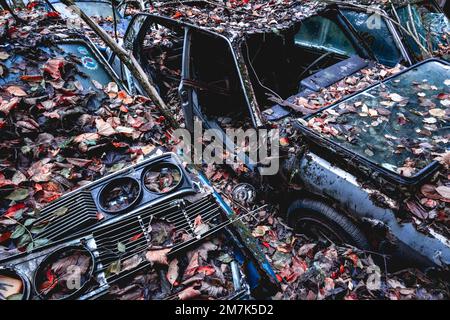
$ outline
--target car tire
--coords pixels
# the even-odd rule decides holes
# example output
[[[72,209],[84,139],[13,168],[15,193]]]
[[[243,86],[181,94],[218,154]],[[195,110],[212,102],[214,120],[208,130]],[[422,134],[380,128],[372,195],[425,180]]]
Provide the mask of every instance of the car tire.
[[[310,199],[301,199],[293,202],[289,207],[287,211],[287,219],[289,226],[293,228],[296,232],[308,234],[308,230],[301,228],[308,228],[309,225],[311,229],[318,228],[325,232],[329,232],[327,239],[333,239],[330,241],[337,243],[346,243],[362,249],[369,250],[370,248],[369,242],[363,233],[353,222],[333,208],[322,202]]]

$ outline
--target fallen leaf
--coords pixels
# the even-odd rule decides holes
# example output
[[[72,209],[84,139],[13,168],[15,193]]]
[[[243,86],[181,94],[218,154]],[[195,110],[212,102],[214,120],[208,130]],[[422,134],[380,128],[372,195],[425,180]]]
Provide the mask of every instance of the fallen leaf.
[[[450,187],[446,186],[440,186],[436,188],[436,191],[443,197],[450,200]]]
[[[75,143],[79,143],[87,141],[95,141],[99,139],[100,138],[99,134],[95,133],[84,133],[75,137],[74,140]]]
[[[410,212],[420,219],[427,219],[428,217],[428,212],[424,210],[421,206],[414,201],[412,200],[410,200],[406,202],[406,205]]]
[[[71,164],[80,167],[84,167],[91,163],[93,161],[88,159],[74,158],[66,158],[66,161]]]
[[[29,195],[29,191],[26,189],[21,188],[17,188],[11,193],[7,196],[4,198],[15,201],[20,201],[26,199]]]
[[[27,94],[21,87],[17,86],[10,86],[6,88],[6,91],[12,95],[13,95],[17,97],[23,97],[27,96]]]
[[[400,95],[396,93],[392,93],[388,95],[391,100],[395,102],[400,102],[406,99],[407,98],[405,98]]]
[[[197,297],[201,295],[201,292],[198,290],[194,289],[194,287],[189,287],[178,293],[178,298],[181,300],[186,300],[191,299]]]
[[[267,231],[271,229],[269,226],[265,226],[259,225],[261,226],[257,226],[252,232],[252,235],[255,237],[263,237],[265,235]]]
[[[106,136],[110,136],[115,134],[116,132],[112,126],[107,122],[100,118],[99,118],[95,120],[95,121],[97,129],[99,135]]]
[[[174,285],[177,279],[179,274],[178,275],[179,270],[178,261],[175,257],[169,264],[168,270],[167,273],[167,279],[171,285]]]
[[[48,60],[43,69],[45,73],[47,73],[54,79],[52,80],[57,80],[61,78],[61,73],[60,69],[64,66],[65,62],[64,60],[58,59],[51,59],[49,60]]]
[[[0,54],[0,60],[7,60],[10,56],[7,52],[1,51]]]
[[[441,199],[441,195],[439,195],[437,191],[435,186],[430,184],[424,184],[421,188],[421,192],[424,196],[428,198],[437,200]]]

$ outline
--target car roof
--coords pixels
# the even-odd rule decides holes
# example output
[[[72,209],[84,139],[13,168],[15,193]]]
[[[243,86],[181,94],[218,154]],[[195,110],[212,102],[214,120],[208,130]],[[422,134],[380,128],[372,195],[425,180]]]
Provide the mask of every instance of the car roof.
[[[294,24],[319,13],[324,10],[328,5],[322,1],[300,0],[285,1],[282,3],[271,3],[274,1],[260,0],[251,1],[251,6],[245,6],[233,8],[229,8],[221,2],[217,1],[189,0],[191,1],[172,1],[156,3],[152,8],[146,11],[146,13],[187,26],[224,36],[233,42],[246,34],[263,33],[272,33],[287,29],[293,26]]]

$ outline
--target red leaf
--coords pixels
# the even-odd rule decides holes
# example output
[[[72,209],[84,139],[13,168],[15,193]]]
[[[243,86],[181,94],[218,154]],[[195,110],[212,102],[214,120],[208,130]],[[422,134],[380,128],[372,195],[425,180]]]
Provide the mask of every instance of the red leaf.
[[[19,203],[14,205],[7,210],[4,215],[6,217],[13,217],[16,212],[20,210],[25,208],[25,204],[21,203]]]
[[[356,265],[357,267],[357,263],[359,259],[357,255],[353,253],[352,253],[347,256],[353,261],[355,267]]]
[[[9,28],[8,31],[8,35],[10,36],[14,33],[18,31],[17,27],[13,26]]]
[[[34,8],[34,7],[38,5],[38,2],[33,1],[33,2],[28,3],[26,7],[27,7],[28,10],[30,10]]]
[[[48,292],[54,288],[57,285],[58,281],[51,269],[48,269],[47,273],[46,274],[47,280],[41,284],[39,290],[41,293]]]
[[[62,195],[60,194],[55,194],[53,195],[42,199],[42,202],[44,202],[48,203],[53,201],[57,199]]]
[[[141,233],[134,235],[130,240],[131,242],[135,241],[139,239],[143,236],[143,233]]]
[[[264,241],[263,243],[262,241],[262,245],[266,247],[266,248],[270,248],[270,244],[269,243]]]

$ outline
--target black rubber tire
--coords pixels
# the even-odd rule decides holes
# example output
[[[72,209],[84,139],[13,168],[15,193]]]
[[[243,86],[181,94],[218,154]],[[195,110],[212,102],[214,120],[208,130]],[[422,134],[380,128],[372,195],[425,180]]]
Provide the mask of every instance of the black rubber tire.
[[[370,248],[369,242],[363,233],[353,222],[333,208],[322,202],[310,199],[301,199],[293,202],[289,207],[287,211],[287,219],[289,226],[295,230],[301,220],[306,221],[312,221],[319,222],[328,228],[344,242],[362,249],[369,250]]]

